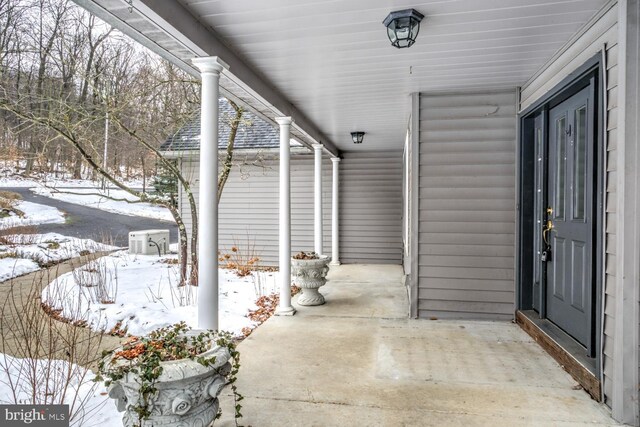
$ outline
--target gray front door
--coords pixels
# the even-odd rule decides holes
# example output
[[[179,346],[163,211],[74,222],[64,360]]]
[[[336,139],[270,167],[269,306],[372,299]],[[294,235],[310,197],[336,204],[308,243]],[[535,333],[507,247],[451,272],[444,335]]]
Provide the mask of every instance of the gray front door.
[[[594,107],[591,87],[587,87],[548,111],[548,119],[547,206],[542,214],[543,222],[542,246],[547,250],[543,257],[546,270],[545,298],[546,302],[546,317],[587,348],[592,348],[593,265],[594,225],[593,205],[594,189]]]

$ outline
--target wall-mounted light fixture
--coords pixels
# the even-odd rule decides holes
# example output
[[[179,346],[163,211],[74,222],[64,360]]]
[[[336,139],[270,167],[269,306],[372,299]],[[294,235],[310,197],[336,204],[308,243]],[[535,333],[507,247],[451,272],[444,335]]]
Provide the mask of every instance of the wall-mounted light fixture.
[[[414,9],[406,9],[392,12],[384,19],[383,23],[387,28],[387,34],[391,44],[397,48],[404,48],[412,46],[414,44],[419,31],[421,21],[424,17],[424,15]]]
[[[363,137],[364,139],[365,132],[358,131],[356,132],[351,132],[351,136],[354,143],[357,144],[361,144],[363,141]]]

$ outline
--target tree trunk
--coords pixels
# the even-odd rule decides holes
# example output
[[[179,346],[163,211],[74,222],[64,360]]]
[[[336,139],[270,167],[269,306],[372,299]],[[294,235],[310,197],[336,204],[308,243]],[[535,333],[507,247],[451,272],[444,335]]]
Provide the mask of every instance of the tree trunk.
[[[167,204],[163,205],[169,209],[178,226],[179,242],[180,273],[180,286],[187,284],[187,269],[188,265],[187,248],[187,243],[188,239],[186,227],[177,208],[173,204],[169,203]],[[192,278],[194,271],[192,266]]]
[[[142,176],[142,192],[145,193],[146,193],[146,181],[145,162],[145,157],[143,153],[141,156]]]
[[[230,124],[230,130],[226,150],[225,157],[222,163],[222,170],[219,176],[217,192],[217,199],[219,204],[224,187],[228,179],[232,166],[234,146],[236,136],[239,125],[240,125],[244,110],[232,101],[228,100],[232,107],[235,109],[236,113]]]
[[[75,157],[72,174],[72,178],[75,179],[82,179],[82,156],[76,153],[74,157]]]

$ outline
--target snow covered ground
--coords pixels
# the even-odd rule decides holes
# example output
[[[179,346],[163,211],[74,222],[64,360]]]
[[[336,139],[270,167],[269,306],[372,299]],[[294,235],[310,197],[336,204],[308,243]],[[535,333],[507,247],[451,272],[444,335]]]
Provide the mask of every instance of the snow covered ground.
[[[174,222],[173,218],[168,209],[146,203],[135,203],[138,199],[128,193],[108,183],[106,192],[101,189],[101,182],[82,179],[71,179],[51,174],[43,174],[37,177],[23,177],[14,173],[14,169],[9,167],[0,168],[0,188],[7,187],[15,187],[30,188],[34,193],[66,202],[95,208],[115,213],[132,216],[137,216]],[[140,179],[122,180],[127,186],[137,189],[141,189],[143,183]],[[124,200],[114,201],[100,195],[105,195],[115,198]]]
[[[71,425],[87,427],[100,426],[115,426],[122,425],[122,414],[118,412],[113,401],[108,398],[103,382],[94,383],[95,374],[91,371],[76,365],[69,366],[68,362],[60,360],[39,360],[35,363],[30,359],[15,358],[5,354],[0,353],[0,404],[26,403],[50,401],[61,402],[50,395],[45,398],[45,393],[50,393],[52,389],[61,392],[61,385],[66,383],[67,374],[71,372],[71,378],[64,401],[71,406],[75,419],[71,419]],[[36,390],[32,384],[36,384]]]
[[[9,243],[0,244],[0,282],[40,269],[44,265],[69,259],[85,254],[116,249],[116,247],[99,243],[89,239],[82,239],[70,237],[55,233],[47,233],[45,234],[10,235],[2,238]]]
[[[114,213],[169,221],[173,221],[173,217],[167,208],[146,203],[130,203],[135,202],[139,199],[123,190],[117,189],[108,189],[104,191],[96,187],[86,188],[62,189],[57,190],[49,187],[38,186],[31,189],[34,193],[66,202],[95,208]],[[109,197],[122,200],[111,200]]]
[[[143,335],[155,329],[173,324],[183,320],[190,326],[197,327],[197,287],[178,286],[178,265],[167,263],[167,260],[176,260],[176,255],[160,258],[155,256],[129,255],[124,250],[99,259],[80,269],[61,276],[43,290],[42,299],[56,309],[62,309],[61,316],[86,321],[94,330],[110,330],[116,326],[132,335]],[[244,327],[254,327],[255,323],[247,317],[248,310],[257,308],[254,302],[260,295],[276,292],[276,272],[255,272],[250,276],[239,278],[233,271],[221,269],[219,273],[219,295],[220,329],[239,335]]]
[[[56,178],[54,175],[37,177],[23,177],[19,175],[5,174],[4,176],[0,176],[0,187],[28,188],[47,185],[52,186],[61,185],[67,187],[87,187],[90,181],[86,180],[77,180],[61,178]]]
[[[40,186],[59,187],[97,187],[101,184],[96,181],[92,181],[88,179],[72,179],[70,173],[40,173],[27,177],[22,175],[24,168],[24,163],[21,165],[22,169],[16,169],[15,164],[0,161],[0,187],[18,187],[27,188]],[[122,181],[130,187],[141,188],[143,183],[142,179],[126,179]],[[107,187],[113,187],[111,184]]]
[[[0,258],[0,282],[36,271],[40,269],[40,266],[34,261],[30,259],[25,259],[13,257]],[[0,255],[2,255],[1,251]]]
[[[24,217],[21,217],[14,215],[0,219],[0,230],[12,227],[30,225],[34,225],[56,223],[65,223],[65,218],[63,213],[57,209],[53,207],[26,201],[16,201],[15,208],[16,208],[24,213]]]

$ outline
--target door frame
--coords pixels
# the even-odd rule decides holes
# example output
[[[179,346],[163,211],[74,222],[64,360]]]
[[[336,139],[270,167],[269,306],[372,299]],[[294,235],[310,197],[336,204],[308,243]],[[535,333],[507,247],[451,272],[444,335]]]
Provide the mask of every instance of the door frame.
[[[594,147],[596,159],[595,167],[594,222],[593,236],[596,242],[593,254],[595,265],[593,273],[594,286],[593,305],[593,328],[591,332],[595,351],[595,377],[602,378],[602,356],[603,270],[606,253],[604,253],[605,181],[606,174],[605,165],[606,143],[604,120],[605,97],[603,61],[603,51],[601,51],[571,73],[532,105],[518,114],[517,189],[516,266],[516,311],[533,310],[533,266],[535,175],[534,145],[532,141],[535,115],[542,112],[545,119],[545,141],[547,141],[546,118],[549,108],[569,98],[583,88],[588,81],[595,80],[593,91],[595,96],[595,132]],[[540,293],[545,294],[543,285]]]

